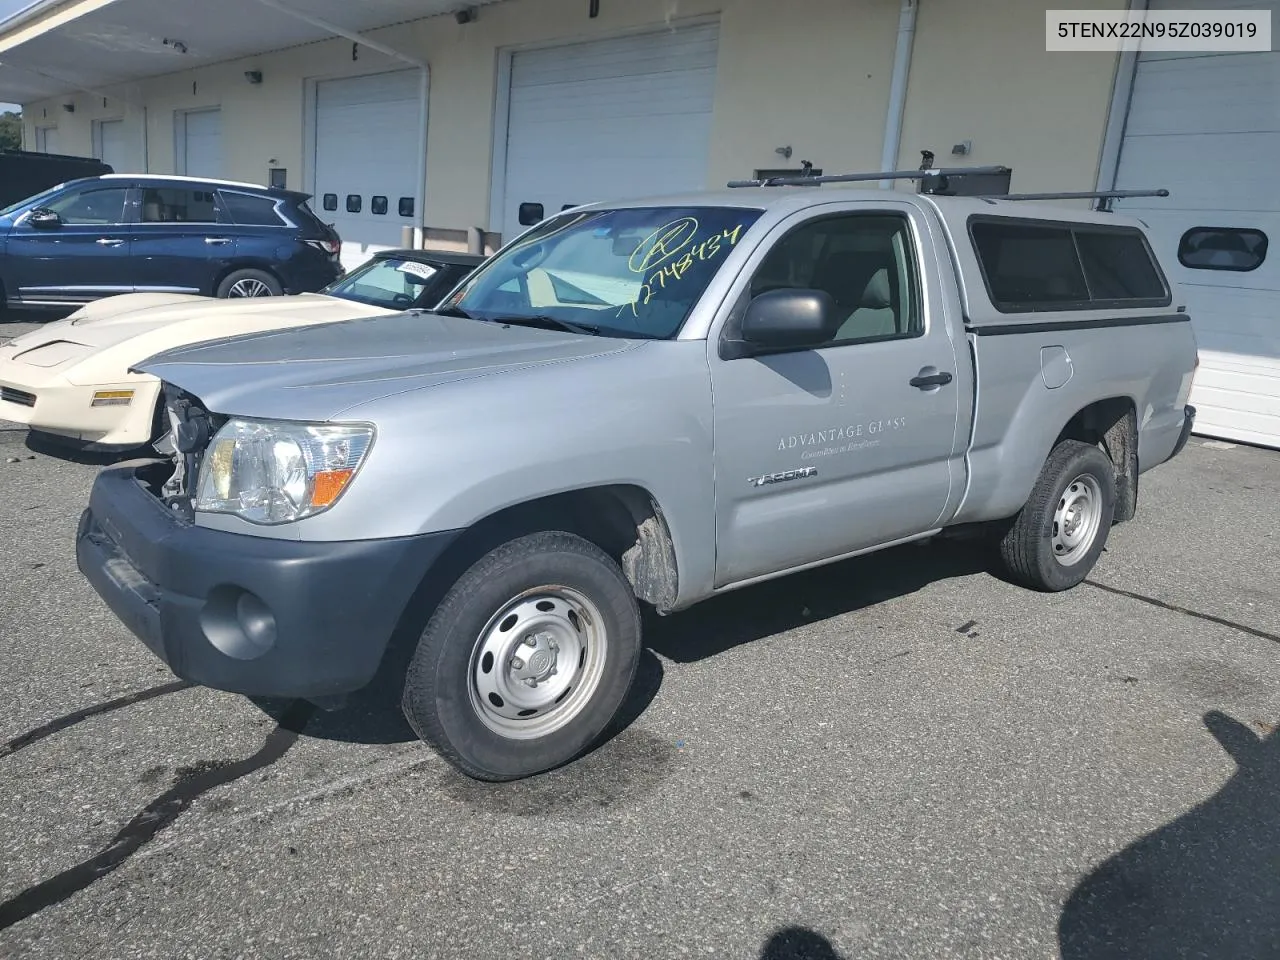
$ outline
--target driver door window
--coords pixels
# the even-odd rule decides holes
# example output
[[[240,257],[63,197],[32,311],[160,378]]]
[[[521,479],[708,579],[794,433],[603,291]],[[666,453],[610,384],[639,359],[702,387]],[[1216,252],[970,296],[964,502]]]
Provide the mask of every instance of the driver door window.
[[[65,225],[116,225],[124,222],[124,210],[128,189],[123,187],[88,190],[64,196],[45,205],[46,209],[58,214]]]
[[[830,294],[842,319],[839,329],[827,347],[920,336],[923,330],[908,221],[902,216],[842,214],[818,219],[801,225],[778,242],[754,274],[749,291],[750,298],[773,289],[820,289]]]

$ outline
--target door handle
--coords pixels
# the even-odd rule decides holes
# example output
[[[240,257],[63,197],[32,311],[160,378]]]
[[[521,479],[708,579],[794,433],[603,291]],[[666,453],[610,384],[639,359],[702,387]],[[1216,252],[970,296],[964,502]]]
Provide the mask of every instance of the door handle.
[[[216,238],[206,237],[204,241],[207,245],[225,245],[231,242],[229,238]]]
[[[911,386],[921,389],[949,384],[953,379],[953,375],[948,372],[941,372],[931,375],[919,375],[913,378],[909,381]]]
[[[101,238],[96,241],[97,244],[108,247],[115,247],[123,244],[125,241],[120,239],[106,238]]]

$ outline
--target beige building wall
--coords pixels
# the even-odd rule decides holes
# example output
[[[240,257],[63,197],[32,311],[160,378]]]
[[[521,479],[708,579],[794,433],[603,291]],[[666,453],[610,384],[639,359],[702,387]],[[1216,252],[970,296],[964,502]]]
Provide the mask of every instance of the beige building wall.
[[[1006,165],[1013,168],[1011,189],[1016,192],[1094,190],[1118,57],[1106,52],[1046,52],[1045,47],[1045,5],[1021,0],[920,0],[899,159],[899,167],[917,168],[921,149],[933,149],[939,166]],[[1127,9],[1127,0],[1054,0],[1052,9]],[[951,147],[971,139],[972,154],[953,158]]]
[[[707,185],[714,187],[763,167],[796,166],[804,159],[829,172],[879,168],[900,7],[900,0],[803,0],[803,16],[781,0],[632,0],[602,4],[599,18],[588,18],[584,0],[508,0],[479,8],[476,21],[460,26],[448,15],[372,32],[370,37],[430,63],[430,83],[425,215],[429,229],[490,228],[490,190],[499,66],[505,51],[714,19],[720,24],[717,84]],[[1117,59],[1108,53],[1049,53],[1044,50],[1044,7],[1021,0],[921,0],[899,152],[899,167],[916,168],[922,148],[934,149],[939,164],[1008,164],[1014,168],[1013,190],[1093,189]],[[310,189],[309,114],[316,80],[406,68],[406,64],[362,46],[353,62],[351,41],[336,39],[148,80],[96,97],[87,94],[24,105],[30,145],[36,124],[57,124],[63,151],[90,154],[93,121],[124,116],[134,126],[141,159],[144,103],[149,171],[174,172],[175,116],[182,111],[221,106],[226,177],[264,183],[273,164],[287,168],[290,188]],[[1122,8],[1126,0],[1063,0],[1056,7]],[[953,159],[951,145],[971,139],[973,154]],[[263,84],[251,86],[243,75],[249,69],[263,72]],[[787,145],[794,151],[789,161],[774,152]],[[75,113],[64,112],[62,102],[75,102]]]
[[[721,27],[708,185],[713,187],[762,167],[795,166],[806,159],[827,170],[876,167],[880,155],[898,11],[898,0],[805,0],[805,16],[779,16],[778,0],[638,0],[602,4],[599,18],[589,18],[582,0],[513,0],[480,8],[475,22],[461,26],[447,15],[370,33],[370,38],[430,62],[426,211],[428,227],[460,230],[489,224],[491,167],[500,58],[505,50],[579,40],[715,19]],[[362,46],[354,63],[350,41],[333,40],[179,73],[104,92],[146,106],[149,171],[174,172],[174,116],[181,111],[221,106],[226,177],[265,183],[271,160],[288,169],[289,186],[308,190],[307,115],[315,80],[404,68],[408,65]],[[36,124],[57,124],[64,151],[90,154],[92,119],[125,116],[141,130],[141,105],[83,95],[24,105],[31,144]],[[261,69],[264,82],[250,86],[243,73]],[[774,151],[787,144],[795,151],[789,162]],[[75,114],[64,113],[61,102],[76,102]]]

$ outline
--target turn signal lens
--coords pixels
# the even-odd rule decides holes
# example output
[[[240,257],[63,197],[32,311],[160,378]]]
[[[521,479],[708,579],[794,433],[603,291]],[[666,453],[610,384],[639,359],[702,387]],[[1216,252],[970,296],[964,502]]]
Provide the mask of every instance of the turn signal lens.
[[[314,476],[314,484],[311,496],[311,507],[316,508],[326,507],[335,502],[353,475],[354,471],[349,469],[319,472]]]
[[[134,394],[133,389],[132,390],[97,391],[93,394],[91,405],[95,407],[108,406],[126,406],[130,404]]]

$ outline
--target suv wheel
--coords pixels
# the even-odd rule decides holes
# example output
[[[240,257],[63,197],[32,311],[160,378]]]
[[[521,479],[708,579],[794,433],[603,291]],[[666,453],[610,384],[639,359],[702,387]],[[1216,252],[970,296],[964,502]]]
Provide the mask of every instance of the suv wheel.
[[[1115,511],[1115,471],[1111,459],[1096,446],[1078,441],[1063,441],[1050,453],[1030,498],[1000,542],[1001,557],[1009,573],[1023,585],[1043,591],[1061,591],[1076,586],[1088,576],[1105,546]]]
[[[261,270],[249,269],[240,269],[232,272],[220,283],[217,292],[218,298],[231,298],[277,296],[283,295],[283,288],[279,281],[269,273]]]
[[[506,781],[541,773],[574,760],[593,745],[616,715],[630,689],[642,647],[638,601],[617,563],[593,543],[564,532],[543,532],[515,539],[489,552],[458,579],[432,615],[410,664],[403,696],[403,710],[414,731],[464,774],[479,780]]]

